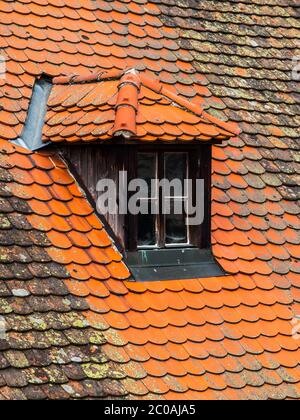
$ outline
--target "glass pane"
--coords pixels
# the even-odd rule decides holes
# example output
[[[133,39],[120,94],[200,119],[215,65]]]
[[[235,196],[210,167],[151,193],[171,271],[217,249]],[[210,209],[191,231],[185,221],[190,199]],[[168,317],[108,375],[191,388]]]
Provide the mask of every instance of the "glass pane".
[[[175,214],[174,207],[174,200],[171,204],[171,214],[166,215],[166,245],[188,244],[188,233],[186,223],[186,217],[184,211],[181,212],[181,214]]]
[[[152,153],[138,153],[138,164],[137,177],[146,181],[148,186],[149,192],[149,194],[143,194],[144,198],[146,198],[146,196],[150,197],[152,193],[151,188],[151,180],[152,180],[156,179],[157,175],[157,163],[156,154]],[[153,191],[153,196],[155,196],[155,191]]]
[[[180,153],[174,152],[176,153],[165,153],[165,178],[171,181],[171,180],[176,179],[180,179],[182,182],[187,176],[187,154],[185,153]]]
[[[149,215],[138,215],[138,246],[141,247],[150,246],[154,246],[157,244],[156,235],[155,222],[156,220],[155,215],[147,214]]]

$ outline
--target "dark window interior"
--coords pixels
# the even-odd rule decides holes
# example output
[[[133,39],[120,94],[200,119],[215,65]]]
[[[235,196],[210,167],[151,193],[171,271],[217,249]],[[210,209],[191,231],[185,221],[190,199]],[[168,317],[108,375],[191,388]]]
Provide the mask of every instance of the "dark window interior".
[[[184,194],[175,197],[174,192],[171,191],[171,213],[165,216],[160,213],[156,216],[140,215],[138,219],[137,236],[137,244],[138,248],[149,247],[157,247],[162,248],[170,246],[174,246],[189,245],[189,230],[185,223],[185,218],[184,214],[180,215],[175,213],[176,203],[183,204],[185,200]],[[146,180],[149,186],[151,180],[155,179],[160,180],[165,178],[171,181],[174,179],[180,179],[183,183],[184,179],[188,178],[188,153],[182,152],[160,152],[155,153],[139,152],[137,155],[137,176]],[[150,209],[152,205],[159,207],[162,206],[162,192],[157,190],[153,191],[149,187],[149,196],[144,198]]]
[[[184,247],[209,247],[209,236],[206,237],[206,243],[200,244],[201,230],[205,236],[205,230],[208,231],[209,218],[206,218],[203,226],[189,227],[186,223],[186,215],[180,209],[185,209],[185,201],[189,198],[183,188],[180,194],[177,190],[176,195],[173,187],[168,195],[163,196],[162,189],[158,187],[159,180],[166,179],[170,181],[180,180],[182,185],[184,185],[184,180],[189,178],[195,180],[197,176],[197,173],[201,174],[201,165],[204,158],[201,154],[201,150],[193,149],[186,151],[175,150],[171,151],[168,148],[160,150],[152,151],[137,150],[134,159],[136,162],[136,177],[144,179],[147,183],[149,187],[149,195],[142,198],[146,208],[159,208],[158,215],[148,214],[141,214],[137,216],[129,216],[128,219],[129,228],[132,233],[126,248],[132,251],[139,249],[161,249],[175,247],[179,248]],[[164,204],[166,207],[169,202],[170,210],[167,215],[162,211]],[[210,183],[210,173],[203,173],[206,183]],[[151,188],[151,180],[157,180],[155,189]],[[209,200],[206,204],[209,206]]]
[[[176,214],[175,209],[187,199],[183,192],[175,197],[173,188],[170,192],[171,211],[169,215],[164,215],[159,210],[158,214],[120,215],[99,215],[102,219],[118,247],[125,257],[133,275],[133,279],[137,281],[152,281],[165,279],[210,277],[224,275],[224,273],[215,261],[211,252],[211,145],[156,145],[150,147],[144,144],[134,145],[103,145],[96,144],[84,146],[60,146],[63,156],[68,160],[87,195],[96,208],[97,195],[96,186],[99,179],[110,178],[118,182],[119,171],[127,170],[129,179],[142,178],[151,186],[151,180],[156,180],[154,191],[149,188],[149,193],[144,195],[141,199],[146,207],[154,206],[161,210],[164,203],[163,195],[157,185],[160,180],[164,178],[171,180],[188,178],[193,180],[200,179],[205,179],[205,216],[204,223],[199,226],[186,226],[186,214]],[[194,198],[196,185],[194,182],[191,194]]]

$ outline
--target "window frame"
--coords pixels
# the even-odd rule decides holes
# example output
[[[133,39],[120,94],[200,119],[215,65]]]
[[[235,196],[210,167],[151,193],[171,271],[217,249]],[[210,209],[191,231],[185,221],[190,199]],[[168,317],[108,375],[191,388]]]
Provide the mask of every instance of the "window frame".
[[[212,147],[214,143],[193,142],[186,144],[179,143],[167,144],[152,143],[152,145],[132,141],[124,143],[116,140],[113,144],[103,143],[81,146],[59,145],[59,151],[69,163],[69,168],[85,193],[88,200],[103,224],[106,230],[114,242],[117,249],[122,254],[131,274],[130,281],[142,282],[183,279],[222,277],[227,275],[213,256],[211,245],[211,215],[212,167]],[[96,206],[97,194],[94,188],[99,179],[112,179],[119,183],[119,175],[121,171],[128,171],[128,179],[135,179],[137,169],[136,160],[136,155],[139,150],[142,152],[150,150],[157,151],[165,148],[167,152],[175,151],[192,152],[194,157],[201,166],[197,166],[192,175],[205,180],[205,192],[206,196],[205,213],[205,221],[199,232],[195,231],[197,247],[191,248],[165,248],[139,251],[133,248],[133,252],[129,251],[126,243],[131,236],[130,229],[134,231],[135,223],[130,227],[128,221],[128,217],[124,215],[99,214]]]
[[[157,215],[158,225],[158,236],[160,240],[157,247],[139,247],[137,235],[138,216],[128,214],[125,218],[125,243],[127,252],[136,252],[146,249],[164,250],[166,249],[187,248],[210,249],[211,245],[211,190],[212,176],[211,172],[212,164],[212,148],[211,144],[203,145],[178,145],[159,145],[155,144],[150,146],[144,144],[142,145],[132,146],[128,148],[127,161],[124,169],[127,169],[129,180],[137,178],[138,158],[138,153],[154,153],[158,155],[158,180],[162,179],[161,177],[164,173],[164,168],[161,167],[164,163],[163,154],[175,152],[187,153],[188,177],[191,179],[203,179],[205,183],[205,218],[202,226],[190,226],[189,230],[190,244],[166,245],[162,239],[165,235],[165,215]],[[195,197],[195,182],[193,185],[193,197]]]

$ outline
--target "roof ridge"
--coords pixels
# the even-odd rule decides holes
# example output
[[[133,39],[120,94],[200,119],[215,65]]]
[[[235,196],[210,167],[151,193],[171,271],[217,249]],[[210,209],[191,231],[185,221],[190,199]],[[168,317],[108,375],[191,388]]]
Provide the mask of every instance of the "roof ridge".
[[[218,127],[226,131],[235,135],[239,135],[241,131],[237,124],[223,121],[209,114],[199,105],[190,102],[186,99],[174,93],[165,87],[161,82],[159,78],[151,78],[133,67],[122,70],[99,71],[86,75],[81,75],[75,74],[58,76],[53,79],[53,84],[79,84],[84,83],[99,82],[107,80],[121,80],[127,75],[132,74],[136,75],[135,82],[130,81],[132,84],[137,83],[140,89],[141,84],[153,91],[166,97],[172,101],[183,107],[186,111],[191,112],[198,116],[206,119]],[[125,131],[121,130],[121,126],[125,127],[123,120],[119,115],[118,121],[115,125],[114,134]],[[132,105],[127,97],[127,102],[123,96],[122,104],[118,104],[117,107],[130,106]],[[131,130],[124,130],[130,133],[135,133],[132,123],[130,129]],[[124,112],[120,110],[119,114]],[[124,83],[127,84],[128,80]]]
[[[205,118],[213,124],[225,130],[229,133],[236,134],[240,133],[240,130],[237,130],[234,124],[224,122],[208,114],[199,106],[193,103],[191,103],[165,88],[158,78],[156,79],[151,79],[134,68],[132,68],[125,71],[124,72],[119,85],[119,90],[116,108],[116,114],[115,125],[113,129],[113,135],[122,135],[127,138],[130,138],[132,134],[136,135],[136,117],[138,110],[138,97],[141,85],[142,85],[152,90],[156,93],[161,94],[182,107],[187,111],[191,112],[200,117]]]
[[[136,122],[139,104],[139,95],[141,84],[141,79],[138,71],[134,69],[128,69],[123,75],[120,80],[120,83],[118,87],[118,95],[116,107],[116,113],[115,122],[113,130],[113,136],[122,136],[129,139],[133,135],[137,135]]]
[[[52,83],[55,85],[60,85],[79,84],[97,82],[108,80],[119,80],[126,72],[131,69],[127,69],[125,70],[115,70],[105,71],[101,70],[88,74],[81,74],[75,73],[67,75],[66,74],[52,78]]]
[[[140,77],[143,85],[157,93],[161,94],[166,97],[175,102],[187,110],[201,117],[203,117],[219,127],[233,134],[239,135],[241,131],[237,125],[233,123],[228,123],[218,119],[205,112],[203,108],[199,105],[190,102],[186,99],[174,93],[168,89],[161,83],[159,79],[151,79],[142,73]]]

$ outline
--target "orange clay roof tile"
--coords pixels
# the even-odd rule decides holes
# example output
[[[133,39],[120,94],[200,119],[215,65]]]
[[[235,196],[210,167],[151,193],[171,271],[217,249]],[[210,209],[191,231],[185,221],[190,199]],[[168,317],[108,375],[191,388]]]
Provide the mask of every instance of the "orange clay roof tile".
[[[293,56],[297,56],[296,41],[299,37],[294,5],[285,4],[283,18],[282,2],[276,0],[273,6],[245,1],[232,11],[232,2],[225,0],[220,11],[213,2],[159,2],[97,1],[97,7],[89,0],[83,6],[76,1],[0,2],[0,49],[8,58],[6,79],[1,81],[0,146],[0,178],[8,187],[12,198],[0,189],[0,210],[10,222],[0,222],[0,241],[6,241],[3,257],[12,246],[11,259],[32,258],[27,274],[24,260],[10,272],[8,263],[0,266],[0,281],[11,288],[14,277],[35,296],[34,304],[27,308],[8,299],[13,311],[25,318],[39,307],[39,317],[45,319],[47,331],[57,330],[57,338],[51,343],[34,329],[28,334],[16,323],[10,351],[35,348],[27,363],[34,365],[47,354],[41,347],[62,343],[67,365],[57,365],[57,370],[73,378],[77,377],[78,363],[74,364],[73,344],[82,359],[100,366],[103,375],[103,360],[113,360],[113,366],[107,373],[119,371],[113,387],[108,376],[104,381],[106,386],[95,386],[94,370],[86,367],[79,380],[66,380],[79,398],[116,397],[167,399],[300,399],[299,342],[293,338],[293,320],[300,310],[299,279],[299,221],[298,108],[295,83],[286,75],[287,67],[281,53],[287,47]],[[213,185],[212,197],[213,251],[219,264],[234,275],[214,279],[136,284],[128,281],[129,273],[108,235],[65,165],[56,157],[17,148],[6,141],[20,136],[26,116],[34,82],[43,73],[53,77],[43,140],[76,142],[112,139],[114,129],[124,128],[137,139],[148,141],[224,141],[221,147],[213,146]],[[0,386],[0,395],[23,399],[32,396],[32,389],[15,381],[22,368],[15,375],[1,374],[8,383]],[[43,386],[43,398],[71,397],[46,382]],[[264,28],[271,36],[265,38],[245,24],[254,14],[259,28]],[[29,383],[36,383],[37,372],[27,369]],[[205,29],[193,34],[200,18]],[[259,49],[247,41],[249,37],[259,44]],[[129,73],[136,81],[124,80]],[[62,328],[66,338],[59,340]],[[55,383],[59,379],[49,374]]]
[[[54,87],[48,103],[49,108],[44,129],[44,141],[68,141],[89,141],[104,136],[104,140],[114,136],[137,137],[142,140],[151,140],[159,139],[166,141],[175,139],[190,140],[196,139],[209,140],[217,139],[222,140],[234,135],[229,130],[237,131],[232,124],[230,128],[224,123],[214,119],[210,122],[210,116],[206,115],[200,118],[204,112],[200,107],[175,94],[161,84],[159,80],[151,79],[134,69],[123,72],[99,72],[85,76],[57,77],[53,79]],[[106,107],[110,105],[109,114],[103,114],[99,113],[99,107]],[[145,100],[154,100],[151,105],[145,106]],[[108,120],[114,122],[114,126],[106,124]],[[82,85],[83,81],[92,85]],[[177,131],[174,126],[178,124]],[[173,124],[174,128],[168,129]],[[173,134],[169,139],[168,134]]]

